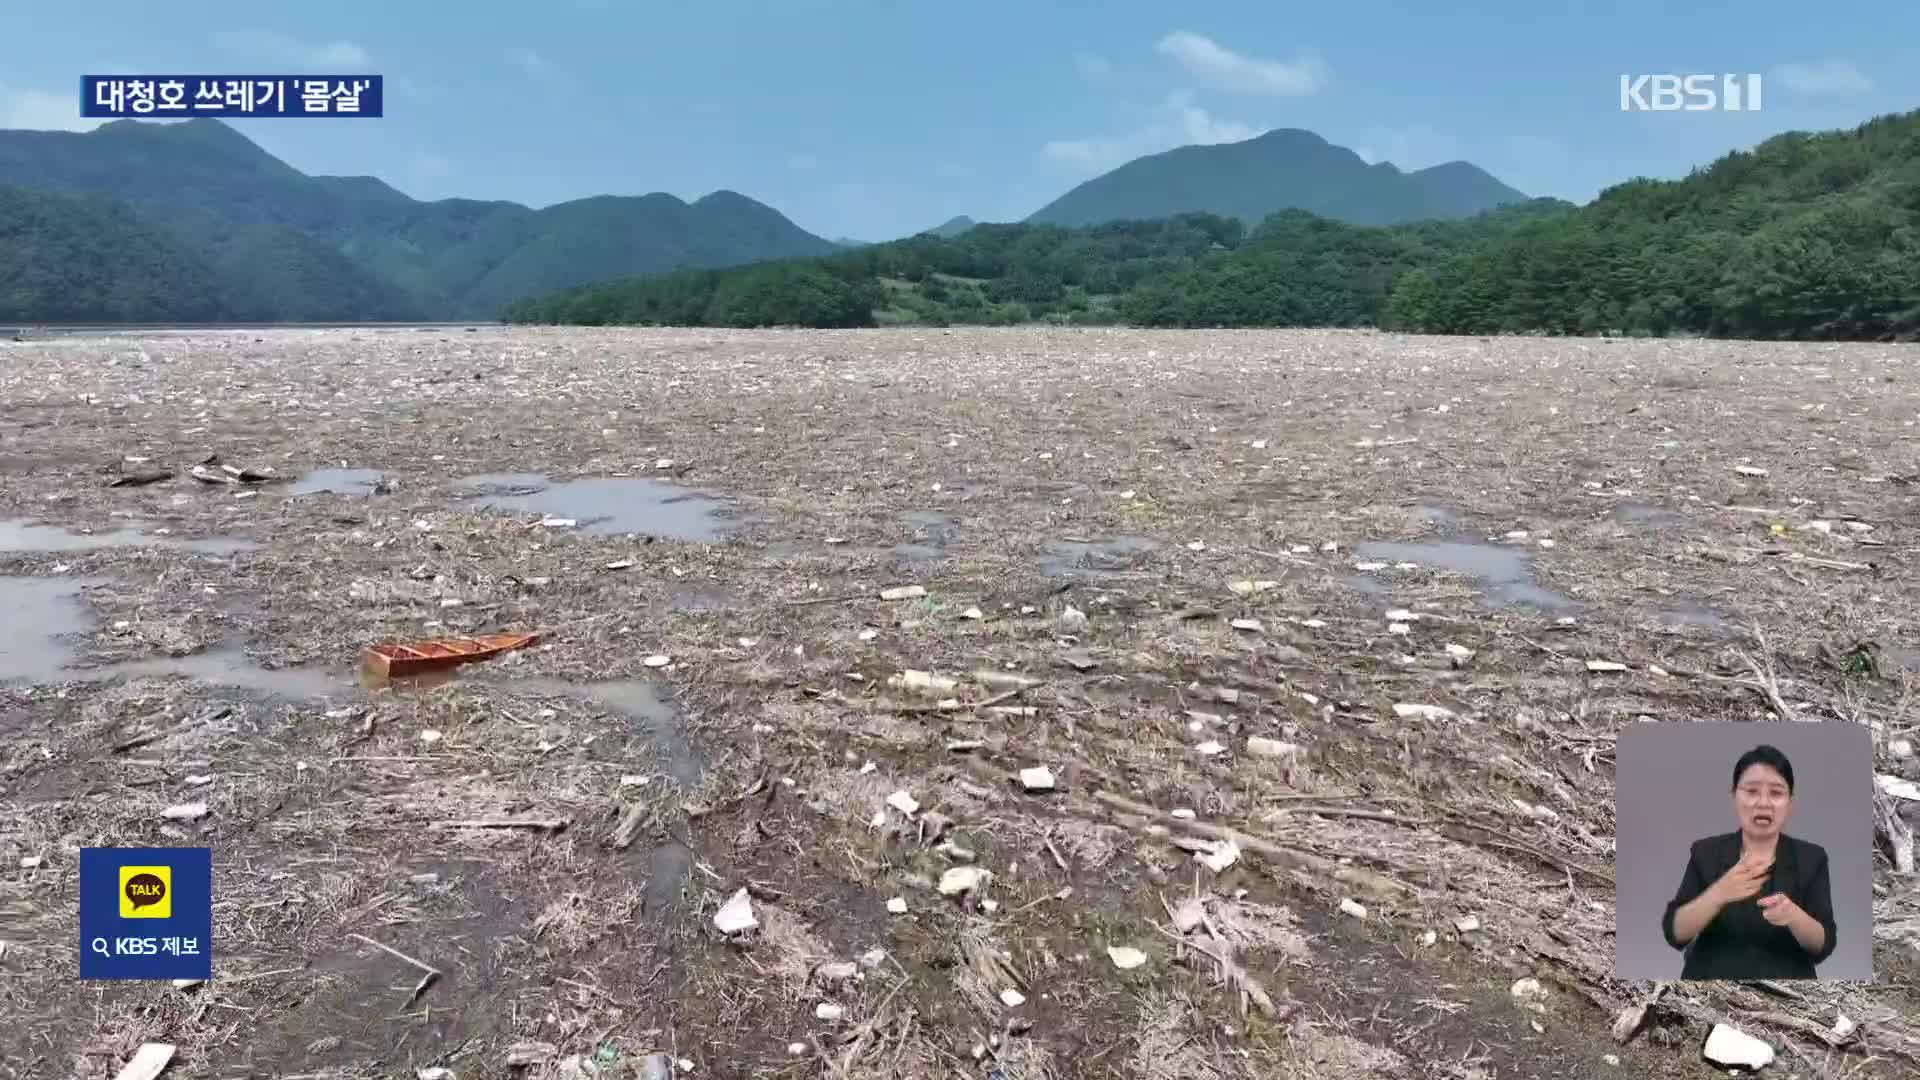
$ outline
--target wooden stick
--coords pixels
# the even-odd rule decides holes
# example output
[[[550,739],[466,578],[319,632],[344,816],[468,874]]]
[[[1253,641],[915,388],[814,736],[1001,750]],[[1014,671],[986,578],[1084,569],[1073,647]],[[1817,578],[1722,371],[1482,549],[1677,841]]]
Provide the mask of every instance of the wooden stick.
[[[470,819],[436,823],[436,828],[523,828],[555,831],[565,828],[568,823],[568,819]]]
[[[1162,824],[1219,840],[1229,840],[1241,848],[1279,864],[1306,871],[1345,884],[1357,886],[1379,895],[1413,898],[1420,894],[1415,887],[1386,876],[1355,867],[1347,867],[1320,856],[1290,848],[1226,827],[1195,820],[1183,819],[1111,792],[1096,791],[1092,794],[1095,799],[1117,809],[1143,816]]]

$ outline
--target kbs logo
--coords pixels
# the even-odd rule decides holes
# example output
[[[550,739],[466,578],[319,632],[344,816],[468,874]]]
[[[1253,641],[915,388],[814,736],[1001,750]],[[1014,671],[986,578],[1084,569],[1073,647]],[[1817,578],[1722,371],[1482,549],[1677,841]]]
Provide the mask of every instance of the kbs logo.
[[[1760,111],[1762,107],[1763,83],[1761,75],[1653,74],[1630,75],[1619,75],[1621,111]]]
[[[149,918],[166,919],[172,916],[171,880],[172,870],[170,866],[120,866],[119,871],[119,913],[122,918]]]

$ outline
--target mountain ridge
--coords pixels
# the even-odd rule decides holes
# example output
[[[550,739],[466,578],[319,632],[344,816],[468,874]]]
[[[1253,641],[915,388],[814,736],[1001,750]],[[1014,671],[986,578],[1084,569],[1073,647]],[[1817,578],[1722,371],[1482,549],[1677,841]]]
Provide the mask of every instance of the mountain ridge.
[[[1387,161],[1369,164],[1359,154],[1306,129],[1282,127],[1237,142],[1185,145],[1134,159],[1078,185],[1029,215],[1027,223],[1079,227],[1119,220],[1157,219],[1180,213],[1208,213],[1237,218],[1251,226],[1278,212],[1295,208],[1353,225],[1390,225],[1422,220],[1453,220],[1526,201],[1528,197],[1468,161],[1451,161],[1408,172]]]
[[[505,200],[416,200],[374,176],[309,175],[295,169],[216,118],[196,118],[174,123],[118,119],[85,133],[0,130],[0,184],[59,194],[104,196],[122,202],[190,248],[209,242],[208,214],[225,224],[227,241],[247,230],[286,229],[307,239],[304,243],[284,234],[247,233],[256,251],[271,251],[286,279],[326,283],[334,298],[301,299],[297,305],[315,319],[345,319],[382,289],[395,294],[380,307],[430,317],[494,317],[512,300],[602,279],[829,253],[842,248],[799,227],[777,210],[729,188],[717,190],[690,202],[664,192],[588,196],[537,209]],[[217,268],[223,258],[203,252]],[[243,280],[250,275],[228,261]]]

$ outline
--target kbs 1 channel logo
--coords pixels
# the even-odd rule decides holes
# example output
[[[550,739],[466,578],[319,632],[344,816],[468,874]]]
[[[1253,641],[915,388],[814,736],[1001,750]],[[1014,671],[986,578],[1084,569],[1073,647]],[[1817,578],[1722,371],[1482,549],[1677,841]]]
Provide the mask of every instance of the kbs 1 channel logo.
[[[134,118],[166,119],[198,116],[229,118],[353,117],[378,118],[384,115],[384,77],[373,75],[83,75],[80,88],[82,117],[103,119]]]
[[[212,893],[211,848],[82,848],[80,863],[80,978],[87,979],[205,979],[211,978],[212,938]]]

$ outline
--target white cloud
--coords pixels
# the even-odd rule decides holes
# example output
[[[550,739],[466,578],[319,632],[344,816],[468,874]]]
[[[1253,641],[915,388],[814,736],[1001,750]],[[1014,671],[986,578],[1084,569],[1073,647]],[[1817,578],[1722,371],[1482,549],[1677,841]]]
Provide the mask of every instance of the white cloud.
[[[104,121],[82,117],[78,90],[62,93],[0,85],[0,129],[16,129],[84,132],[99,126]]]
[[[372,71],[372,58],[364,47],[349,41],[304,41],[271,30],[222,31],[214,36],[216,43],[226,50],[270,63],[279,68],[298,69],[287,73],[314,74],[362,74]]]
[[[1863,94],[1872,91],[1872,81],[1855,66],[1845,61],[1832,60],[1818,64],[1790,63],[1777,67],[1772,76],[1791,90],[1805,94]]]
[[[557,66],[540,54],[529,48],[522,46],[515,46],[507,50],[505,56],[508,63],[517,68],[530,77],[542,80],[552,80],[560,74]]]
[[[1191,91],[1177,91],[1153,109],[1148,121],[1140,128],[1123,134],[1048,141],[1041,150],[1045,157],[1081,173],[1100,173],[1132,159],[1186,145],[1238,142],[1256,137],[1261,131],[1241,122],[1220,118],[1194,102]]]
[[[408,154],[406,166],[410,174],[420,180],[433,181],[443,180],[451,176],[454,171],[453,163],[446,157],[426,151],[414,150]]]
[[[1076,72],[1084,79],[1090,82],[1102,82],[1111,77],[1114,69],[1112,62],[1105,57],[1088,53],[1080,52],[1074,54],[1073,60]]]
[[[1323,88],[1331,79],[1330,69],[1316,57],[1304,54],[1292,63],[1237,53],[1202,35],[1187,31],[1176,31],[1165,36],[1155,45],[1158,51],[1172,58],[1191,74],[1214,88],[1238,93],[1275,96],[1299,96],[1312,94]]]
[[[787,164],[789,168],[799,171],[809,171],[817,168],[819,163],[817,158],[811,155],[803,154],[794,154],[787,159]]]

